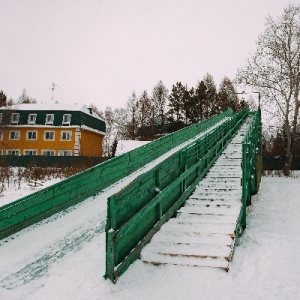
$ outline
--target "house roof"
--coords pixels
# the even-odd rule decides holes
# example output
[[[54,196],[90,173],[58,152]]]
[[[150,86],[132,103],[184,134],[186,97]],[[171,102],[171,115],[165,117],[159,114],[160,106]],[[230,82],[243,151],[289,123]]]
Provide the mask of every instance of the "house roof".
[[[63,105],[54,103],[51,105],[46,103],[44,104],[20,104],[8,107],[0,107],[0,112],[7,112],[8,118],[11,113],[20,113],[20,118],[17,126],[28,126],[28,114],[37,114],[36,122],[33,126],[45,126],[46,114],[53,114],[54,116],[53,126],[63,126],[62,121],[64,113],[65,114],[71,113],[71,121],[69,126],[81,126],[82,128],[95,130],[105,135],[106,130],[106,126],[105,121],[92,111],[92,109],[86,106],[78,105],[75,104],[71,105]],[[9,124],[10,119],[5,118],[3,123]]]
[[[100,117],[87,106],[86,105],[74,104],[66,104],[52,103],[46,102],[48,103],[34,103],[22,104],[18,104],[11,106],[0,107],[0,110],[10,110],[31,111],[78,111],[83,112],[103,121],[105,121]]]

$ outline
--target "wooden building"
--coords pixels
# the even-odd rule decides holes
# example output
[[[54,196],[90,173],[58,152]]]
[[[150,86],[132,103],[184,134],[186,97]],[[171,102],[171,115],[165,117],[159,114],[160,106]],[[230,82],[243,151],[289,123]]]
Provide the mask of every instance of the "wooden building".
[[[0,155],[36,155],[59,156],[102,156],[102,144],[106,129],[105,122],[89,108],[87,106],[54,104],[22,104],[10,107],[0,107]]]

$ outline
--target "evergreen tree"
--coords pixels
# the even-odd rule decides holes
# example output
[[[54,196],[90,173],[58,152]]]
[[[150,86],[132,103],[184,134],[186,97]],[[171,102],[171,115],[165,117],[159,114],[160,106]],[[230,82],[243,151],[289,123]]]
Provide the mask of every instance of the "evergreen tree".
[[[182,82],[177,82],[176,84],[172,86],[172,90],[170,95],[169,96],[169,110],[168,112],[170,121],[175,123],[177,128],[183,127],[182,126],[183,120],[183,116],[182,109],[184,101],[186,90],[186,88],[180,83]]]
[[[206,98],[206,94],[207,88],[203,80],[197,84],[194,95],[194,103],[196,115],[196,118],[195,118],[197,122],[202,121],[204,120],[204,116],[203,109]]]
[[[187,125],[191,123],[190,120],[193,114],[193,109],[192,102],[193,98],[191,96],[191,92],[193,95],[193,92],[189,91],[187,86],[184,87],[182,102],[182,112],[184,120],[185,125]]]
[[[6,106],[7,102],[7,97],[1,89],[0,94],[0,107],[5,106]]]
[[[111,156],[114,157],[115,157],[116,153],[116,149],[117,149],[118,142],[117,138],[115,138],[112,145],[111,150]]]
[[[239,110],[240,106],[238,98],[234,87],[231,81],[228,77],[225,76],[221,82],[220,84],[218,96],[218,101],[220,109],[220,111],[225,111],[229,107],[230,107],[235,111]]]
[[[214,81],[213,76],[208,73],[204,76],[203,81],[207,89],[206,91],[206,95],[204,103],[205,103],[204,108],[204,115],[206,119],[214,115],[219,113],[219,111],[217,103],[217,91],[216,86]]]

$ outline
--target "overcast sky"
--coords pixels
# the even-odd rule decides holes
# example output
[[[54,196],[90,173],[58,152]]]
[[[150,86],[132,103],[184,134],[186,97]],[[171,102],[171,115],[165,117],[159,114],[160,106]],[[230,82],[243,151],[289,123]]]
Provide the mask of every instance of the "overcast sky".
[[[259,34],[263,32],[265,20],[268,14],[275,16],[282,14],[284,7],[290,2],[283,0],[125,0],[121,1],[117,0],[0,0],[0,89],[9,97],[17,99],[25,87],[29,96],[35,98],[39,102],[51,101],[51,87],[52,81],[59,86],[54,91],[54,98],[61,103],[76,103],[95,104],[102,110],[106,106],[123,107],[134,89],[139,96],[145,88],[150,94],[155,84],[161,79],[169,90],[178,80],[192,88],[207,72],[214,76],[217,87],[224,76],[234,79],[237,68],[245,63],[250,51],[255,49],[255,42]],[[300,0],[294,0],[295,5]]]

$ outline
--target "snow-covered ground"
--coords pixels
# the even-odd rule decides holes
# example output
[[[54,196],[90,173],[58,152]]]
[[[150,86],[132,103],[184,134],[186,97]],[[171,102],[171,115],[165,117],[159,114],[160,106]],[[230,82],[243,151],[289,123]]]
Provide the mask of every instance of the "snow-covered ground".
[[[47,187],[52,185],[62,180],[61,178],[53,178],[42,181],[38,181],[30,183],[22,181],[18,187],[18,184],[12,184],[8,187],[6,183],[5,190],[1,193],[0,198],[0,206],[3,206],[9,203],[17,200],[28,195]]]
[[[240,240],[240,245],[237,247],[228,273],[222,270],[192,267],[168,266],[155,266],[136,261],[118,281],[115,285],[102,277],[105,271],[105,201],[98,201],[99,197],[91,198],[69,210],[22,231],[15,235],[0,242],[0,299],[168,299],[300,299],[300,262],[299,257],[300,233],[299,210],[300,178],[263,177],[259,194],[253,198],[253,204],[248,213],[248,226]],[[106,196],[104,191],[101,198]],[[92,216],[91,211],[95,212]]]
[[[149,143],[149,141],[145,141],[129,140],[119,140],[117,146],[116,152],[116,156],[118,156],[125,153],[137,148],[138,148]]]

